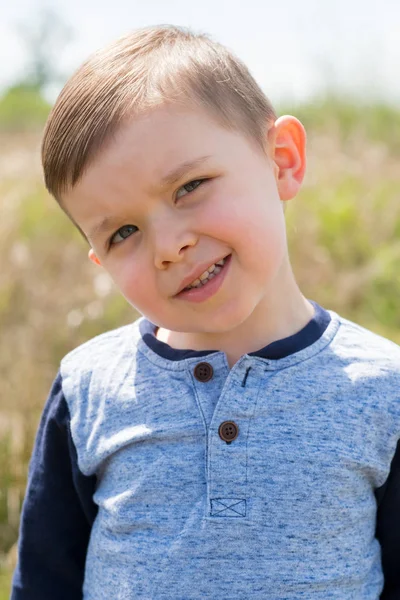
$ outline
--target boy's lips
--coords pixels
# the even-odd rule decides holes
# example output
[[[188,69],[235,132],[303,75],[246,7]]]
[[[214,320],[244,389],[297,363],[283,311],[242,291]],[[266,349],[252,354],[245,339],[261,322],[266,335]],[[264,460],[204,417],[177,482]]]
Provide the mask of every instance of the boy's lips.
[[[177,291],[174,296],[178,295],[183,290],[194,281],[199,278],[202,273],[208,269],[211,265],[215,264],[230,255],[228,254],[215,259],[216,260],[201,263],[194,268],[182,281]]]

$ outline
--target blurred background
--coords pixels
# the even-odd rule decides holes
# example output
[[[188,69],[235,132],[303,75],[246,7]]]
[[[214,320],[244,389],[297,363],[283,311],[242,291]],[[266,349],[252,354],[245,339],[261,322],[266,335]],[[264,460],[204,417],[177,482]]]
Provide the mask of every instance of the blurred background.
[[[254,0],[203,0],[199,4],[182,0],[112,1],[52,0],[51,4],[32,0],[0,1],[0,482],[0,600],[8,599],[10,575],[14,568],[20,511],[25,489],[28,464],[39,417],[62,355],[94,335],[134,320],[138,316],[117,293],[109,277],[87,259],[88,247],[44,189],[40,165],[40,139],[47,114],[66,79],[92,51],[135,28],[151,24],[174,23],[212,34],[244,60],[280,114],[292,113],[302,120],[308,132],[308,170],[301,194],[289,204],[286,214],[291,260],[300,286],[305,296],[400,344],[399,276],[400,250],[400,3],[396,0],[338,0],[328,3],[312,0],[266,3]]]

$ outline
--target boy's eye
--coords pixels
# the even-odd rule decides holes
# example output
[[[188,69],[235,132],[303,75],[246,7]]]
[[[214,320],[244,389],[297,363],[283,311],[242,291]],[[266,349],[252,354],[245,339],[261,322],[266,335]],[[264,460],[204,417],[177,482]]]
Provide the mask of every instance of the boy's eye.
[[[179,198],[193,191],[202,184],[205,180],[204,179],[200,179],[198,180],[194,180],[182,186],[177,192],[176,197]]]
[[[119,243],[128,237],[135,231],[139,228],[133,225],[124,225],[116,231],[110,239],[110,246],[114,245]],[[118,239],[118,235],[119,237],[121,239]]]
[[[127,238],[139,228],[133,225],[124,225],[115,232],[109,241],[109,246],[112,247],[112,246],[122,242],[123,240]],[[203,183],[206,179],[200,179],[196,180],[193,180],[182,186],[179,189],[176,195],[177,198],[184,196],[193,191]]]

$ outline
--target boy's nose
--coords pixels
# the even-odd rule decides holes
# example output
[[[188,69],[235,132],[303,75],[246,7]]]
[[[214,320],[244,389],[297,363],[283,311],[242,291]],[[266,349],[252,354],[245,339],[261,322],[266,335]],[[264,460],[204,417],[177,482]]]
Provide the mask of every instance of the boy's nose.
[[[196,244],[197,239],[194,233],[189,231],[163,231],[162,234],[155,236],[153,252],[154,252],[154,262],[157,269],[165,269],[169,263],[179,262],[183,260],[188,249]]]

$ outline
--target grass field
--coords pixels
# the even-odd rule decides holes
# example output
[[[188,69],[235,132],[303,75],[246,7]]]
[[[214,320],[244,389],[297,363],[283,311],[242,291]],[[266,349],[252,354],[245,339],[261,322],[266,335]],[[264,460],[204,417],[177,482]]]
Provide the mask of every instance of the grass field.
[[[8,572],[0,570],[0,600],[9,600],[10,594],[11,575]]]

